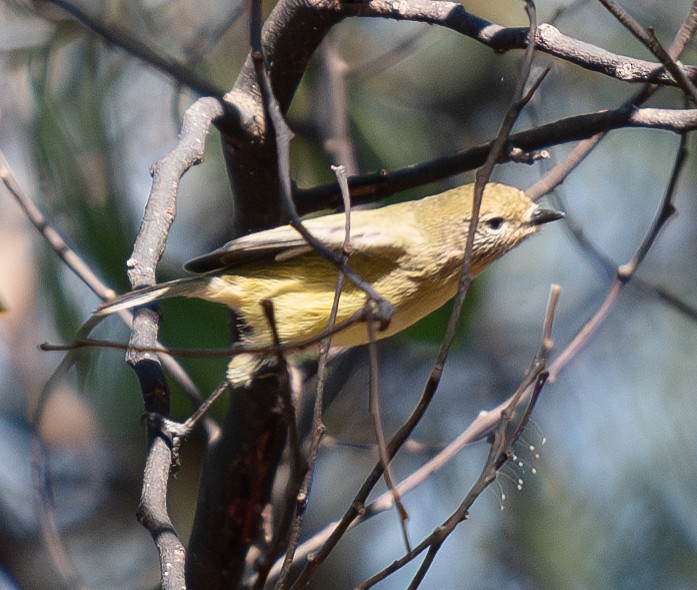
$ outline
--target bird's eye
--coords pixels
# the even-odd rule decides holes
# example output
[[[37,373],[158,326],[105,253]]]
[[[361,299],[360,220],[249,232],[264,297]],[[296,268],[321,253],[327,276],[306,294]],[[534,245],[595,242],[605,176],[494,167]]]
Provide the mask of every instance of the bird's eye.
[[[496,231],[500,230],[505,222],[505,218],[498,216],[497,217],[493,217],[486,220],[485,221],[486,226],[490,229]]]

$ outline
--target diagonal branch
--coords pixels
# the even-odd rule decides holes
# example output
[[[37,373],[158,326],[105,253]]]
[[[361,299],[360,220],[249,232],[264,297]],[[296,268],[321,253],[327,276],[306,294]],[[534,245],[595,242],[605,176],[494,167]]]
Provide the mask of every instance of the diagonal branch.
[[[697,89],[692,82],[686,71],[675,60],[670,54],[670,52],[665,50],[656,37],[654,32],[645,28],[625,10],[613,0],[598,0],[612,14],[639,40],[660,60],[664,67],[670,74],[676,83],[694,103],[697,103]],[[690,23],[686,20],[686,28]]]
[[[631,260],[627,263],[618,267],[615,279],[606,297],[593,315],[583,326],[569,344],[549,367],[549,381],[554,381],[559,373],[589,340],[598,328],[604,321],[626,286],[632,279],[636,273],[639,266],[654,243],[665,224],[675,211],[672,202],[677,186],[680,175],[683,170],[687,155],[687,135],[682,135],[680,144],[671,175],[659,209],[650,227]]]

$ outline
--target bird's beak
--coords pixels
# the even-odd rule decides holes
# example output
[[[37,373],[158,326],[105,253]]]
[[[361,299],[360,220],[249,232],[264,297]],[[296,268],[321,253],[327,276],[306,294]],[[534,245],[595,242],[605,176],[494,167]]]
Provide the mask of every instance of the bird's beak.
[[[532,212],[529,223],[535,226],[540,225],[563,218],[565,215],[563,212],[552,209],[547,209],[537,208]]]

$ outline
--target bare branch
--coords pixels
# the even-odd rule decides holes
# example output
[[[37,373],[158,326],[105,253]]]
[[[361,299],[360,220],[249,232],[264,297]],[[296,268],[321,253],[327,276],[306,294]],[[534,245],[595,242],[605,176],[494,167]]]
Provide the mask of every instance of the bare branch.
[[[678,109],[636,108],[632,106],[623,106],[617,109],[573,116],[510,135],[508,145],[529,152],[564,143],[587,139],[599,133],[631,127],[663,130],[680,133],[697,129],[697,109]],[[376,199],[473,169],[483,164],[494,142],[487,142],[452,155],[390,172],[385,171],[349,178],[352,200],[357,203]],[[337,184],[328,184],[309,189],[296,189],[298,208],[301,213],[329,206],[337,207],[341,199]],[[504,153],[499,162],[509,161],[510,156]]]
[[[521,70],[517,92],[502,124],[499,135],[487,157],[485,169],[478,180],[474,198],[462,269],[452,311],[439,353],[419,401],[409,417],[393,436],[386,448],[386,452],[377,463],[355,496],[350,508],[345,512],[339,524],[331,533],[323,546],[312,559],[307,561],[293,588],[300,588],[305,585],[319,565],[326,559],[346,531],[363,510],[366,498],[383,473],[384,468],[392,459],[407,439],[424,414],[434,397],[441,379],[443,368],[453,341],[467,292],[472,279],[470,269],[475,231],[484,185],[505,143],[506,138],[523,106],[529,100],[529,96],[523,96],[524,85],[529,75],[532,58],[533,45],[530,45],[526,62]],[[534,23],[534,10],[531,19]]]
[[[550,366],[549,371],[549,380],[554,381],[561,370],[578,352],[586,344],[597,329],[603,322],[625,287],[634,276],[639,266],[655,241],[664,225],[675,211],[672,202],[680,175],[683,169],[687,153],[686,148],[687,136],[683,134],[674,165],[661,204],[652,224],[631,260],[626,264],[618,267],[616,277],[606,297],[592,317],[581,329],[569,344]]]
[[[694,103],[697,103],[697,90],[685,71],[662,46],[652,30],[647,30],[626,11],[613,0],[599,0],[617,19],[659,59],[665,68],[672,76],[676,84],[691,98]]]
[[[465,520],[473,503],[496,478],[498,472],[512,455],[512,448],[525,426],[539,394],[547,378],[545,366],[551,347],[551,328],[559,294],[559,288],[553,285],[551,292],[545,319],[541,346],[518,388],[501,414],[492,433],[491,448],[485,465],[480,475],[458,508],[438,527],[412,550],[367,580],[357,586],[362,590],[372,587],[412,561],[425,551],[428,551],[409,587],[416,590],[433,561],[439,549],[460,523]]]
[[[202,160],[205,140],[211,121],[222,114],[222,107],[217,100],[209,98],[200,100],[187,110],[182,127],[182,137],[177,147],[152,167],[153,182],[144,217],[135,242],[132,256],[127,263],[129,278],[133,287],[154,284],[156,266],[163,252],[170,227],[176,213],[176,198],[181,174]],[[160,434],[158,430],[148,425],[148,448],[142,493],[137,513],[139,520],[151,533],[159,551],[163,587],[180,589],[184,584],[184,549],[175,532],[167,512],[167,484],[172,466],[173,456],[167,441]],[[135,351],[127,353],[128,360],[140,380],[146,411],[166,417],[169,412],[169,391],[159,363],[147,353]],[[157,340],[158,318],[152,309],[141,309],[134,313],[131,343],[134,347],[153,346]]]

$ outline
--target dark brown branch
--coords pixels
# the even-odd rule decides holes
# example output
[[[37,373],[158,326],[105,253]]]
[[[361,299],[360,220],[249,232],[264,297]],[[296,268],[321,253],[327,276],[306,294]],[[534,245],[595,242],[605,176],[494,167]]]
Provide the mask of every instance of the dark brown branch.
[[[529,152],[564,143],[586,139],[602,132],[631,127],[658,129],[679,133],[697,129],[697,109],[666,109],[624,107],[617,109],[574,116],[511,135],[507,144]],[[481,166],[493,143],[488,142],[449,156],[389,172],[385,171],[349,178],[352,200],[356,202],[369,201],[388,196],[403,190],[445,178]],[[301,213],[329,206],[337,207],[341,201],[337,184],[329,184],[309,189],[296,189],[298,207]],[[505,154],[500,161],[508,161],[511,157]]]
[[[237,587],[244,570],[247,550],[258,538],[262,512],[269,500],[269,493],[285,444],[288,427],[288,414],[284,406],[285,395],[281,389],[287,386],[273,376],[266,380],[255,379],[249,388],[239,388],[232,393],[219,440],[211,446],[203,466],[195,520],[189,544],[186,565],[187,587],[193,589],[219,590]]]
[[[255,59],[250,53],[232,89],[225,97],[240,114],[239,119],[226,119],[219,122],[228,173],[236,198],[236,213],[231,235],[239,235],[242,231],[257,230],[278,225],[285,221],[278,198],[280,181],[274,133],[270,129],[255,69]],[[263,56],[269,68],[268,73],[274,94],[282,112],[286,112],[311,56],[331,27],[343,18],[341,14],[301,0],[287,0],[278,3],[264,25],[261,36]]]
[[[289,407],[290,395],[285,362],[274,364],[268,376],[254,375],[250,386],[233,388],[220,439],[212,446],[207,455],[199,488],[199,494],[186,563],[186,577],[188,588],[213,590],[236,587],[244,573],[248,549],[257,542],[262,563],[266,560],[267,543],[260,539],[264,507],[268,504],[294,413]],[[261,89],[264,67],[261,48],[261,1],[251,2],[250,29],[251,54],[245,67],[252,65],[252,71],[244,70],[238,81],[243,80],[252,85],[246,87],[247,97],[261,105],[260,122],[267,137],[261,137],[260,152],[249,141],[240,152],[236,162],[252,152],[266,154],[267,162],[246,162],[249,172],[260,178],[278,179],[280,161],[275,152],[281,146],[266,119],[269,111],[267,99]],[[257,181],[258,198],[278,204],[281,184],[275,180],[265,188]],[[237,203],[250,203],[249,197],[256,193],[244,192],[238,195]],[[239,176],[228,156],[228,165],[233,185]],[[274,332],[273,308],[267,308]],[[282,353],[277,345],[275,357],[283,359]],[[261,173],[268,166],[268,175]],[[251,222],[245,218],[244,226]],[[244,78],[245,73],[254,77]]]

